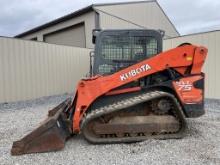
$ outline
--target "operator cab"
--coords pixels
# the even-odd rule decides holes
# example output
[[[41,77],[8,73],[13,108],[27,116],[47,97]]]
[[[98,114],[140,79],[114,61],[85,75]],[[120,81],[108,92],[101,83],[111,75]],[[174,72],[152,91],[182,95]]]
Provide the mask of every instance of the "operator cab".
[[[162,51],[162,38],[164,33],[162,31],[150,30],[106,30],[102,31],[93,31],[93,43],[95,43],[94,61],[94,65],[91,69],[93,75],[107,75],[112,74],[122,69],[139,62],[150,57],[154,56]]]

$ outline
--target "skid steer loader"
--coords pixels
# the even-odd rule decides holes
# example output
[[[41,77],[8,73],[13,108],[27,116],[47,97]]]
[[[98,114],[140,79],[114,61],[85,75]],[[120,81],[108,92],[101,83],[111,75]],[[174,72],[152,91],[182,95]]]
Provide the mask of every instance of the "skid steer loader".
[[[73,135],[82,134],[88,142],[99,144],[104,143],[137,142],[153,138],[158,139],[181,138],[184,136],[186,125],[186,118],[198,117],[204,114],[204,75],[201,71],[203,65],[207,54],[207,48],[188,44],[183,44],[173,49],[162,52],[162,39],[163,35],[161,31],[151,30],[104,30],[102,31],[94,30],[93,41],[95,44],[95,49],[91,64],[90,77],[79,81],[74,97],[68,99],[53,109],[49,111],[48,117],[40,126],[20,140],[13,143],[11,154],[16,155],[31,153],[55,151],[63,148],[66,140]]]

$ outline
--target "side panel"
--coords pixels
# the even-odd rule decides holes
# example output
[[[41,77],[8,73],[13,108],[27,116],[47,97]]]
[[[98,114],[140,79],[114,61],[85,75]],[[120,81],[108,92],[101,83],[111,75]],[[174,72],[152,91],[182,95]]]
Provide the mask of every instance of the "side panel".
[[[182,78],[177,81],[173,81],[173,86],[184,108],[186,116],[189,117],[198,117],[204,114],[205,113],[204,106],[204,74],[199,74],[201,75],[198,75],[187,77]]]

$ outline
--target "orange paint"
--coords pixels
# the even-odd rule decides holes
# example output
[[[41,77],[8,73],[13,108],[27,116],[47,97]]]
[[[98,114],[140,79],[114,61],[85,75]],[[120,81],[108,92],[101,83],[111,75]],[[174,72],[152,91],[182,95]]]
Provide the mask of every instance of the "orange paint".
[[[194,83],[199,80],[203,78],[201,75],[195,75],[190,77],[182,78],[178,81],[173,81],[173,85],[182,103],[188,104],[192,104],[201,103],[203,99],[203,91],[202,89],[198,89],[194,87]]]
[[[121,86],[144,77],[164,70],[167,68],[173,68],[179,72],[180,74],[184,75],[185,70],[189,67],[191,67],[191,74],[200,74],[202,66],[206,57],[207,49],[203,47],[199,47],[191,45],[179,47],[161,53],[151,58],[142,61],[129,67],[122,70],[111,75],[105,76],[100,76],[94,77],[90,79],[82,80],[78,83],[77,92],[75,111],[73,119],[73,132],[80,132],[80,122],[83,115],[91,104],[99,97],[106,94],[113,92],[114,89]],[[180,94],[182,99],[182,96],[185,100],[189,95]],[[200,94],[198,90],[193,92]],[[192,60],[186,57],[192,57]],[[197,99],[200,100],[200,98]]]

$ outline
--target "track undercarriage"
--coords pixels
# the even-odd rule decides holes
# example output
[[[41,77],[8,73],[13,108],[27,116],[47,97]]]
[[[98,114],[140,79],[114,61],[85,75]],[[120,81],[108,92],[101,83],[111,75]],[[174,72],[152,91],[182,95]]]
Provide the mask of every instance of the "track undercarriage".
[[[133,142],[145,140],[152,138],[161,139],[176,138],[180,138],[184,136],[184,132],[186,125],[185,119],[180,105],[173,95],[165,92],[159,91],[153,91],[138,95],[128,99],[125,99],[115,103],[96,109],[89,111],[84,118],[81,124],[82,132],[84,136],[89,142],[96,143],[106,143],[129,142]]]

